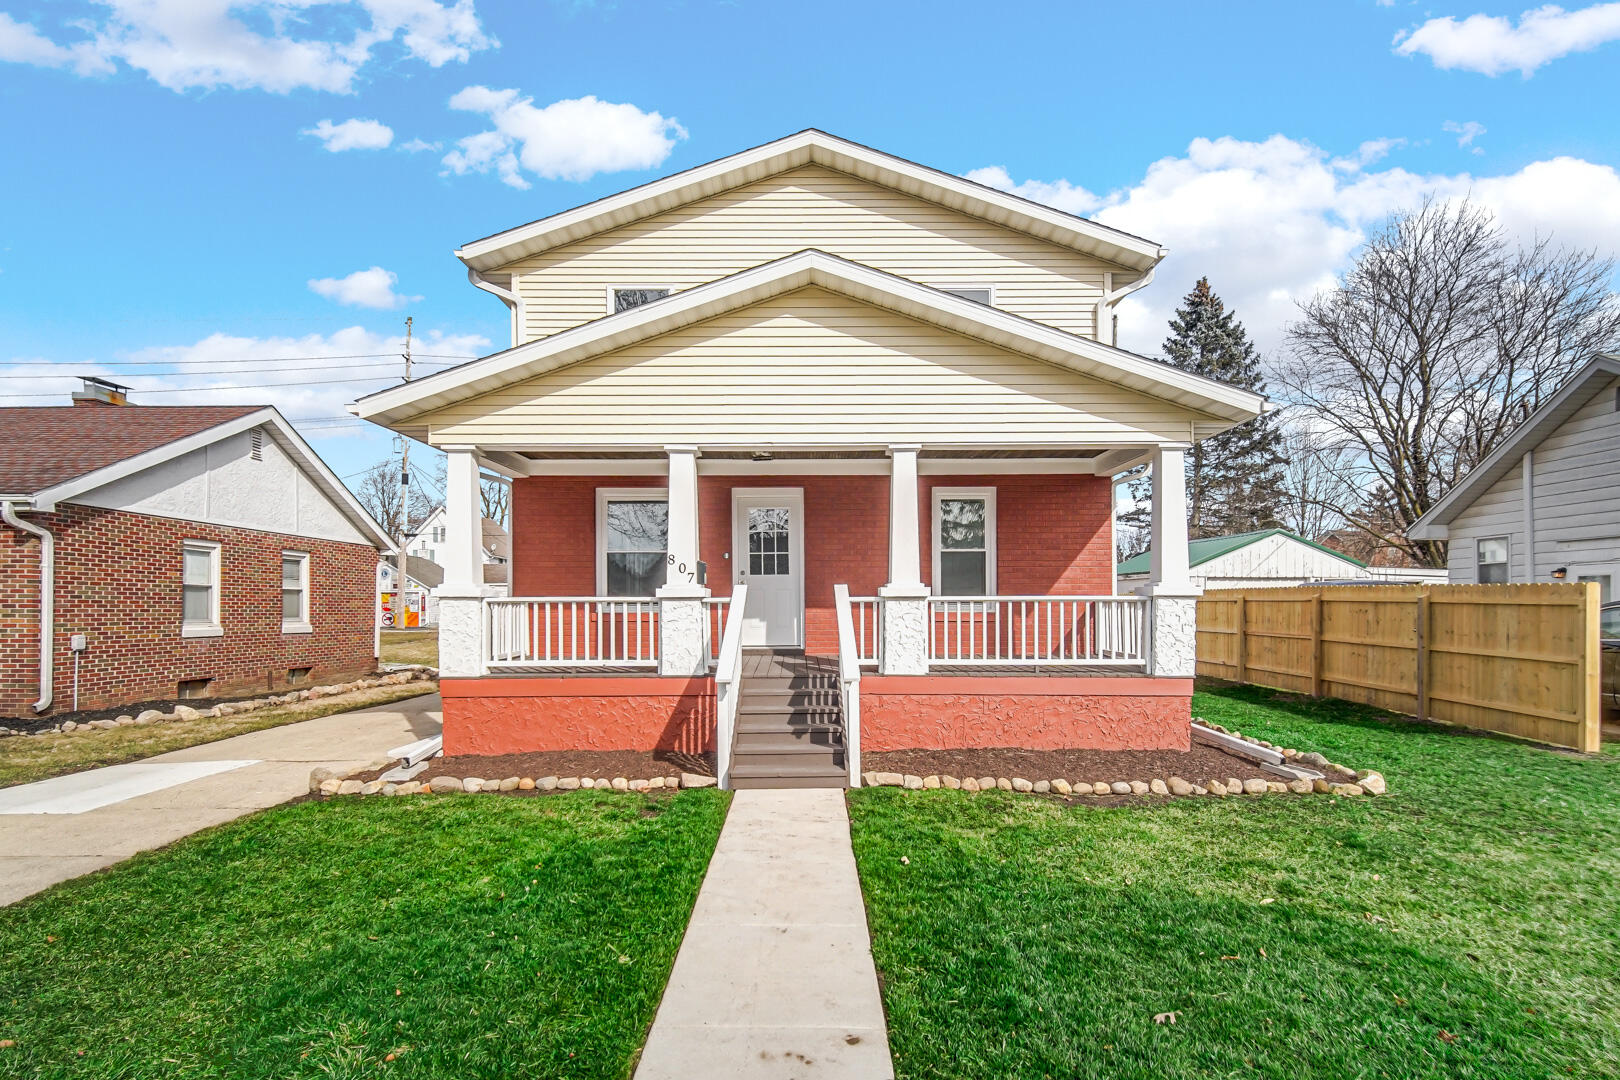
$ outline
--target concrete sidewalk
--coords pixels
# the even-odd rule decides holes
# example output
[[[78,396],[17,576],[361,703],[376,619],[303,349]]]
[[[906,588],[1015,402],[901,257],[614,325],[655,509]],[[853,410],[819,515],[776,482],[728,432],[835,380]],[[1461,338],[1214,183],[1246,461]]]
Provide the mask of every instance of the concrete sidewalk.
[[[148,758],[135,765],[116,766],[6,790],[12,812],[0,813],[0,905],[8,904],[70,878],[116,863],[138,852],[159,847],[197,831],[306,794],[310,770],[321,765],[345,770],[358,768],[402,744],[440,733],[442,720],[438,695],[431,694],[398,702],[267,729]],[[102,785],[129,785],[129,790],[147,792],[77,813],[60,811],[79,793],[92,793]],[[30,796],[38,793],[33,805],[51,812],[26,812]],[[198,777],[212,761],[222,770]],[[160,768],[188,762],[192,768]]]
[[[892,1078],[893,1070],[842,790],[744,790],[736,793],[635,1076],[637,1080],[684,1078]]]

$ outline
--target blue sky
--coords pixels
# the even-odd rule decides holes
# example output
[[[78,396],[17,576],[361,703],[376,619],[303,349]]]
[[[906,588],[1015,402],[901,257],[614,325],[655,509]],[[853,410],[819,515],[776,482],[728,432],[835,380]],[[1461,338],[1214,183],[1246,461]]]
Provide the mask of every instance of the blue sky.
[[[412,0],[0,0],[0,393],[3,404],[56,403],[75,385],[55,372],[100,371],[147,389],[143,402],[270,401],[297,419],[342,475],[387,454],[389,438],[341,416],[343,403],[388,381],[406,314],[415,317],[418,354],[466,356],[506,345],[506,309],[469,285],[452,249],[463,242],[812,125],[1144,234],[1172,248],[1158,280],[1122,312],[1124,343],[1154,352],[1171,308],[1195,278],[1206,273],[1267,350],[1276,347],[1295,300],[1332,281],[1368,228],[1427,193],[1473,195],[1495,208],[1509,229],[1612,252],[1620,248],[1620,128],[1611,118],[1620,49],[1620,2],[1537,10],[1465,0],[1452,7],[1354,0],[1301,4],[768,3]]]

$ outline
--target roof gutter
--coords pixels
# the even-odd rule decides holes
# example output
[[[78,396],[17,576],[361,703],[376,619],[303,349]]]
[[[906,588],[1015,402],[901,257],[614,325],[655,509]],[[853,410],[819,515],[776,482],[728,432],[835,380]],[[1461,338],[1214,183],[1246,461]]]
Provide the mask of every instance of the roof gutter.
[[[500,298],[509,308],[511,319],[511,341],[514,346],[518,344],[522,320],[522,300],[514,290],[501,288],[489,280],[478,270],[469,267],[467,274],[469,282],[478,288]]]
[[[10,499],[0,500],[0,519],[16,530],[38,537],[40,541],[39,656],[39,698],[32,707],[36,713],[43,713],[52,705],[54,695],[54,538],[52,533],[42,526],[24,521],[17,516],[15,502]]]

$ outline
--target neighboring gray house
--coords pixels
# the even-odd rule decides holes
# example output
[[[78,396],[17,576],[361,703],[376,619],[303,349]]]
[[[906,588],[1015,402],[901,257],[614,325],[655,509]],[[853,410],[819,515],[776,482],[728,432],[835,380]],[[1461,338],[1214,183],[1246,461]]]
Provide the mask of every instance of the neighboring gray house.
[[[1594,358],[1408,531],[1411,538],[1449,540],[1449,573],[1451,583],[1540,582],[1560,580],[1599,582],[1605,603],[1615,598],[1620,580],[1620,356],[1607,355]]]

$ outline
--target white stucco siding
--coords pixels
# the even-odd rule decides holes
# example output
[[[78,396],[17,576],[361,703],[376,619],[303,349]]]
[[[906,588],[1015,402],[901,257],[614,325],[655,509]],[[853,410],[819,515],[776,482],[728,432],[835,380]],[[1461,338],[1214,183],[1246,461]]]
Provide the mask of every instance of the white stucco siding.
[[[135,513],[344,542],[371,545],[371,541],[353,525],[345,514],[267,434],[263,437],[259,461],[252,457],[252,432],[245,431],[73,498],[76,503]]]
[[[1532,479],[1534,543],[1533,560],[1526,561],[1527,532],[1524,511],[1522,459],[1450,523],[1448,569],[1453,583],[1470,583],[1476,581],[1476,544],[1481,537],[1506,536],[1510,539],[1509,575],[1512,582],[1549,581],[1555,567],[1568,567],[1570,580],[1590,574],[1609,574],[1620,587],[1620,408],[1620,378],[1612,381],[1533,449]]]
[[[811,286],[442,409],[423,418],[434,444],[473,443],[486,446],[626,446],[693,442],[705,445],[768,445],[792,441],[827,445],[914,441],[936,445],[1090,444],[1125,445],[1184,439],[1203,414],[918,321],[827,290]]]
[[[996,307],[1081,335],[1096,336],[1096,302],[1101,298],[1105,272],[1119,272],[1118,286],[1138,275],[1093,257],[822,166],[812,164],[561,247],[502,269],[498,274],[511,273],[523,303],[522,342],[547,335],[608,315],[608,289],[614,286],[670,286],[678,290],[709,282],[810,247],[927,285],[984,284],[993,286]]]

